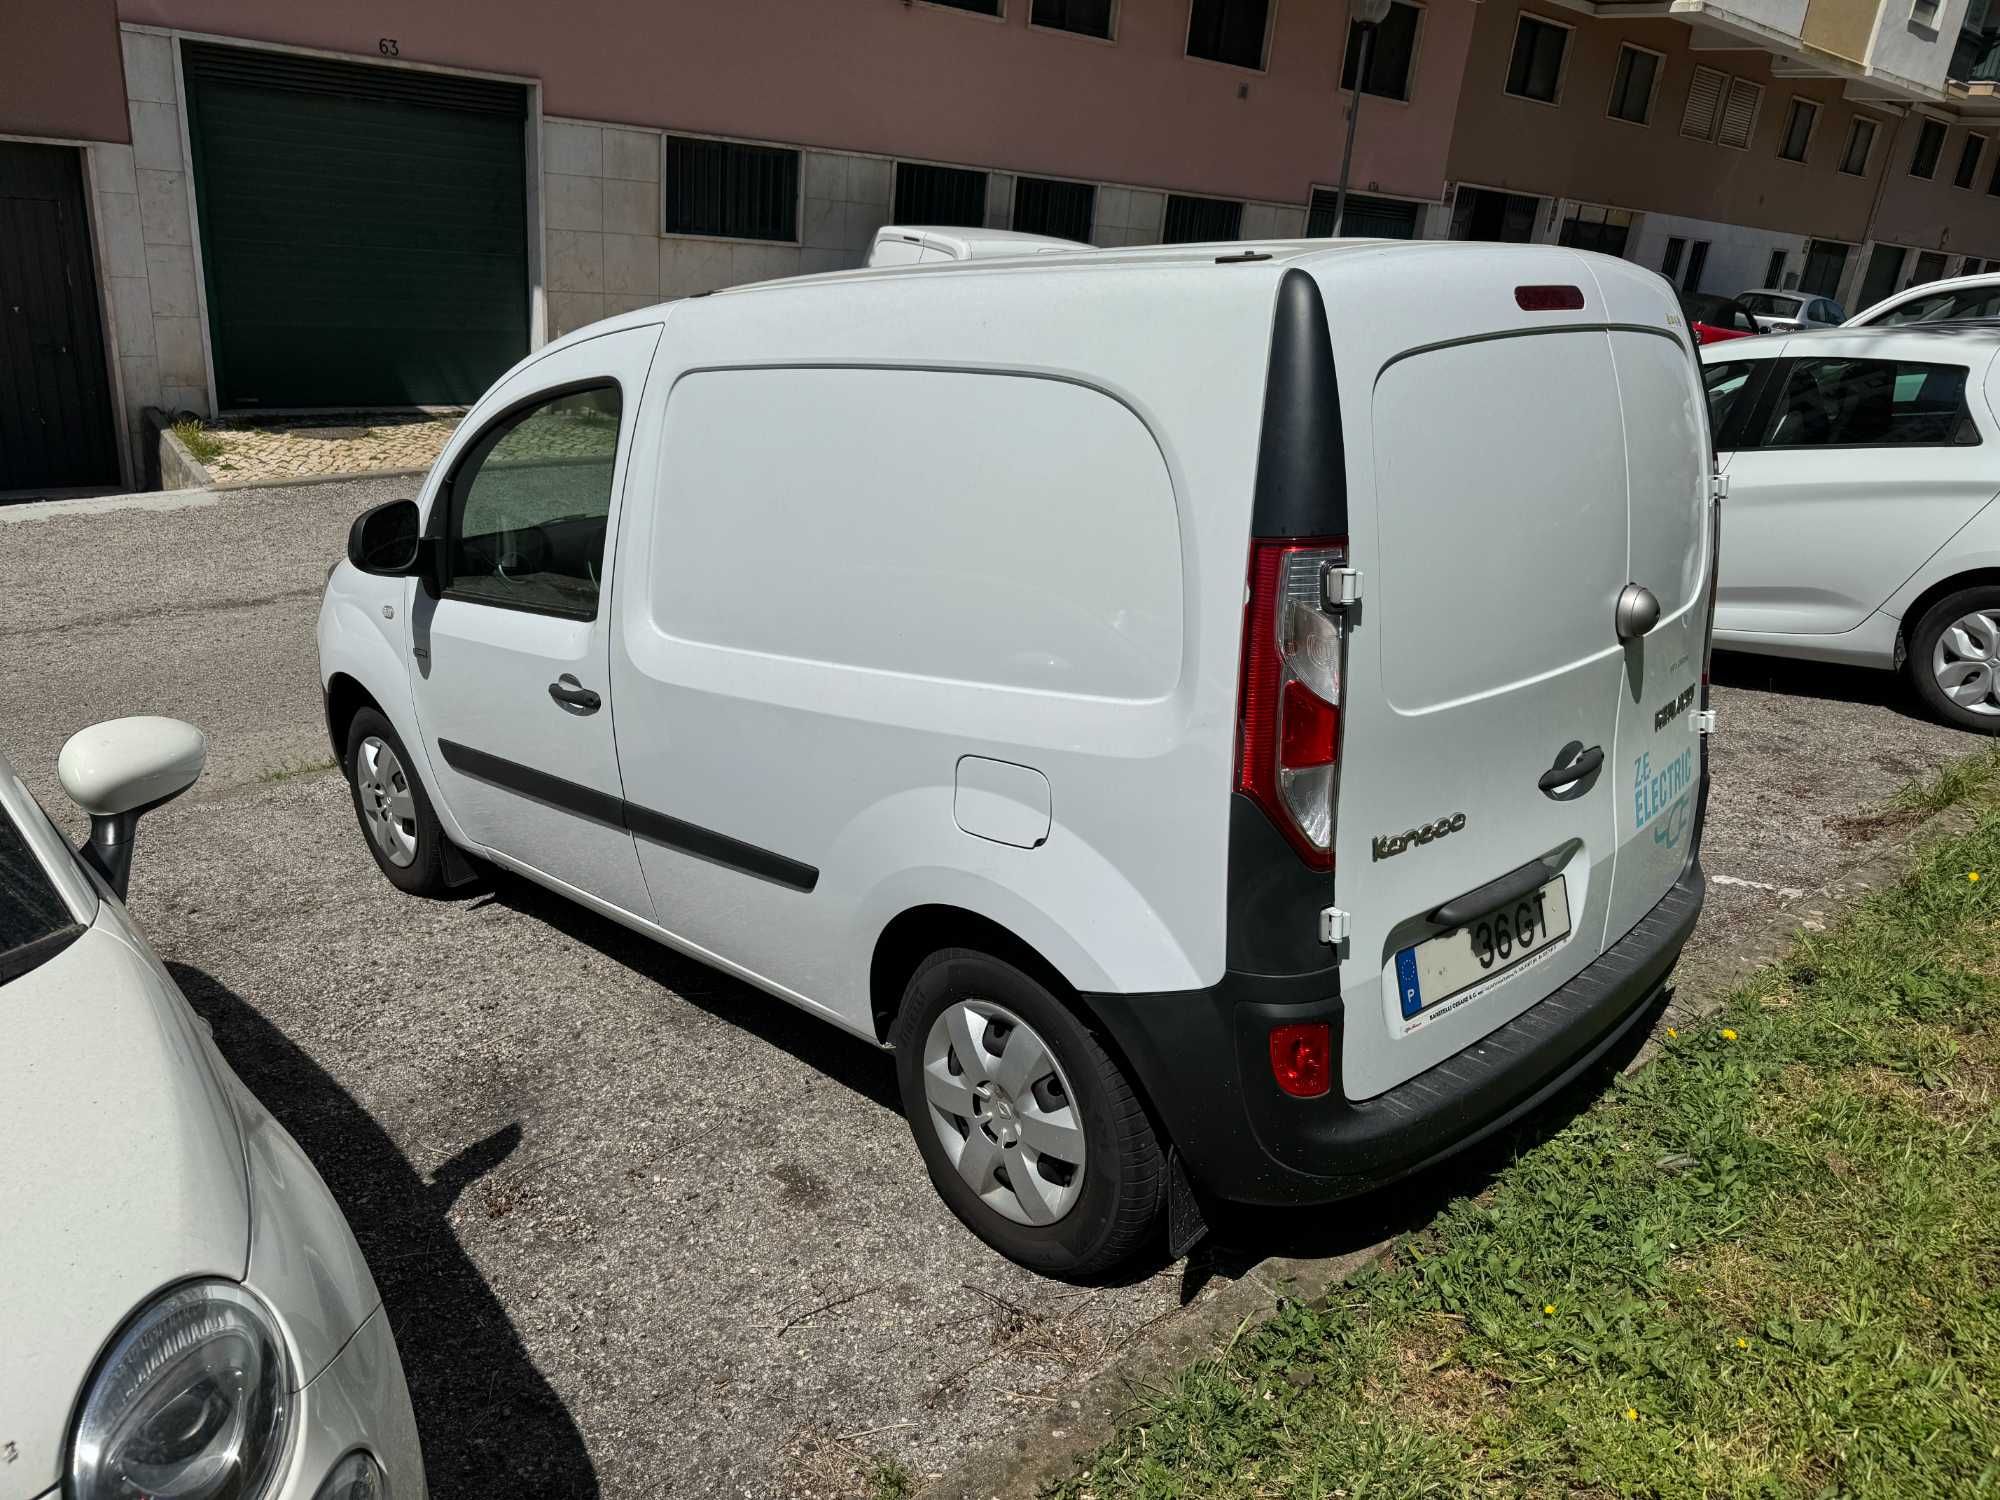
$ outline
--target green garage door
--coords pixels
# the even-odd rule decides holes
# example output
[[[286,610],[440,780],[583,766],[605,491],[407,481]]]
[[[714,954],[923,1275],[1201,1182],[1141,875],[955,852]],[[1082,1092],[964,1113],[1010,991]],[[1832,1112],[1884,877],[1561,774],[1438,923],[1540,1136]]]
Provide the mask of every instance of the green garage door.
[[[203,262],[218,394],[224,409],[469,403],[528,349],[525,89],[486,80],[186,43],[184,57]]]

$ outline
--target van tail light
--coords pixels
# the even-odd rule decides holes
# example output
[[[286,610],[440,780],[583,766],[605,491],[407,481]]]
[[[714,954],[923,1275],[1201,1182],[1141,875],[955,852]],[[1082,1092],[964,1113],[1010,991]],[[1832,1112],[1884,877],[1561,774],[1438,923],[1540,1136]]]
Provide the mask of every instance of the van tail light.
[[[1237,784],[1269,817],[1310,867],[1331,870],[1338,758],[1344,629],[1340,613],[1325,606],[1325,574],[1345,564],[1345,539],[1254,539],[1246,604],[1240,701]]]
[[[1287,1024],[1275,1027],[1269,1032],[1269,1054],[1274,1079],[1282,1091],[1295,1097],[1308,1098],[1323,1096],[1331,1091],[1331,1046],[1330,1025],[1325,1022]]]

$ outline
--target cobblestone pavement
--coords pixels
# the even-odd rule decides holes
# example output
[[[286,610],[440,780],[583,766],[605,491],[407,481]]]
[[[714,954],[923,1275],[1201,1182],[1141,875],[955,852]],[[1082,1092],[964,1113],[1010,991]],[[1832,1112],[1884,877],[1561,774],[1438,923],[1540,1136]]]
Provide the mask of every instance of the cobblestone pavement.
[[[389,413],[346,413],[296,419],[283,425],[260,419],[228,419],[205,428],[223,450],[205,465],[216,480],[223,483],[262,482],[429,467],[461,419],[461,414]]]

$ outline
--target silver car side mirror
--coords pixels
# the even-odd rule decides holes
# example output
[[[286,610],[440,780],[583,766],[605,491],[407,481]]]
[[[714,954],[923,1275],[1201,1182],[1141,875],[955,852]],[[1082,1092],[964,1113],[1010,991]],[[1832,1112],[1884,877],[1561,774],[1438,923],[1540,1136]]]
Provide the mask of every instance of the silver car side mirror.
[[[197,781],[205,763],[206,741],[199,728],[179,720],[153,716],[137,716],[106,721],[77,732],[64,744],[58,759],[58,775],[67,794],[90,818],[90,838],[80,852],[121,899],[126,893],[137,821],[145,813],[180,795]]]

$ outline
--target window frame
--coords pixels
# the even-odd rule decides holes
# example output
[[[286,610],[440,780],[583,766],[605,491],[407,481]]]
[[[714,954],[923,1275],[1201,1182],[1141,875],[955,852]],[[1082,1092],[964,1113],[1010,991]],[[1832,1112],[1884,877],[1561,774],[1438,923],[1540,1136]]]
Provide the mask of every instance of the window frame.
[[[608,389],[617,390],[620,402],[619,428],[613,454],[611,505],[617,503],[619,472],[627,442],[628,393],[621,378],[609,373],[587,376],[541,388],[514,401],[488,419],[457,454],[437,490],[425,534],[437,544],[440,600],[592,624],[600,617],[605,583],[609,575],[606,560],[612,548],[608,509],[605,554],[600,557],[598,597],[589,614],[554,606],[507,602],[453,591],[452,544],[462,517],[460,482],[467,464],[476,457],[482,466],[494,446],[525,421],[534,409],[577,394]]]
[[[1750,152],[1754,146],[1755,131],[1760,120],[1763,95],[1766,91],[1764,85],[1742,75],[1731,74],[1727,76],[1727,85],[1721,98],[1711,142],[1722,148]],[[1723,139],[1723,131],[1728,114],[1731,99],[1739,86],[1747,87],[1755,92],[1743,138],[1739,144]]]
[[[1881,133],[1881,122],[1874,117],[1857,110],[1850,117],[1850,128],[1835,169],[1837,174],[1864,178],[1868,175],[1873,153]],[[1859,167],[1850,171],[1846,163],[1852,158],[1855,137],[1863,125],[1867,126],[1869,134]]]
[[[1261,74],[1268,74],[1280,0],[1268,0],[1258,65],[1253,66],[1191,52],[1196,7],[1200,0],[1189,0],[1187,19],[1183,39],[1182,59],[1213,66],[1228,68],[1234,71]]]
[[[892,223],[921,225],[945,228],[984,228],[994,172],[986,168],[963,166],[951,163],[897,157],[891,158],[890,211]],[[983,179],[979,222],[972,224],[949,223],[933,218],[899,216],[896,205],[900,194],[900,186],[905,168],[970,173]],[[1011,222],[1012,205],[1009,197],[1008,214]]]
[[[1919,129],[1908,168],[1908,175],[1919,180],[1934,181],[1950,134],[1950,125],[1927,116],[1918,115]],[[1932,126],[1937,128],[1937,150],[1930,160],[1928,172],[1918,172],[1917,165],[1923,154],[1923,146]]]
[[[1976,185],[1979,169],[1986,162],[1986,151],[1991,139],[1988,135],[1968,129],[1961,151],[1959,166],[1955,171],[1952,185],[1955,190],[1977,192]],[[1965,171],[1965,150],[1974,149],[1970,172]],[[1962,174],[1970,179],[1961,183],[1957,179]]]
[[[1008,229],[1019,231],[1020,187],[1027,182],[1044,183],[1062,187],[1085,189],[1089,194],[1089,211],[1084,233],[1076,237],[1082,244],[1092,244],[1097,227],[1097,205],[1100,186],[1095,180],[1048,176],[1044,174],[1014,173],[1008,208]],[[1027,231],[1059,238],[1068,237],[1053,235],[1046,229]]]
[[[1403,81],[1405,92],[1399,96],[1366,91],[1368,97],[1387,103],[1409,105],[1412,101],[1415,82],[1426,34],[1427,0],[1391,0],[1392,11],[1397,5],[1415,12],[1408,65]],[[1348,57],[1347,44],[1351,39],[1354,23],[1350,23],[1345,34],[1339,72],[1336,76],[1336,93],[1351,99],[1361,81],[1357,64],[1356,88],[1351,88],[1342,81],[1345,77]],[[1371,66],[1377,54],[1371,49]]]
[[[1757,409],[1748,415],[1755,433],[1769,432],[1778,406],[1797,366],[1818,361],[1867,361],[1893,364],[1911,363],[1940,368],[1962,368],[1965,372],[1963,407],[1977,438],[1978,442],[1853,443],[1776,444],[1762,441],[1728,450],[1750,452],[1841,452],[1918,449],[1969,449],[1987,446],[1987,437],[1978,420],[1971,394],[1976,376],[1976,368],[1937,361],[1885,358],[1880,356],[1786,355],[1761,362],[1771,367],[1759,392]]]
[[[1605,113],[1607,119],[1639,128],[1649,128],[1653,111],[1665,76],[1667,59],[1665,54],[1621,39],[1618,55],[1614,62],[1611,84],[1606,100]],[[1654,59],[1654,68],[1641,117],[1636,119],[1616,113],[1614,108],[1619,92],[1619,72],[1627,52],[1644,55]]]
[[[1119,25],[1122,15],[1123,0],[1110,0],[1106,34],[1101,36],[1088,32],[1036,22],[1034,18],[1034,0],[1028,0],[1028,30],[1058,35],[1104,44],[1115,44],[1118,38]]]
[[[1553,108],[1560,108],[1569,77],[1570,49],[1577,28],[1573,25],[1542,14],[1523,9],[1517,13],[1516,24],[1502,79],[1502,96]],[[1563,32],[1563,41],[1552,95],[1546,99],[1514,91],[1510,86],[1515,58],[1520,46],[1523,27],[1528,21]]]
[[[1803,166],[1809,164],[1810,154],[1823,108],[1821,102],[1809,96],[1795,93],[1789,96],[1786,114],[1780,130],[1777,154],[1778,160]],[[1801,107],[1811,111],[1798,156],[1789,155],[1786,150],[1790,140],[1793,120]]]
[[[662,130],[660,134],[659,169],[660,207],[659,212],[660,237],[666,239],[687,239],[729,244],[803,246],[806,172],[804,160],[805,148],[785,142],[727,136],[681,130]],[[669,142],[675,138],[734,146],[788,152],[794,157],[797,166],[793,208],[793,237],[783,239],[668,228],[669,196],[668,188]]]
[[[1006,19],[1006,0],[993,0],[995,10],[989,13],[947,0],[916,0],[927,9],[950,12],[983,21],[1004,23]]]
[[[1160,244],[1184,244],[1225,243],[1230,241],[1212,241],[1207,239],[1171,240],[1166,239],[1167,222],[1176,199],[1196,203],[1233,205],[1236,209],[1236,226],[1231,241],[1238,241],[1242,240],[1241,225],[1242,212],[1248,201],[1191,193],[1168,193],[1163,208]]]

